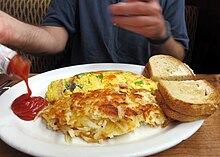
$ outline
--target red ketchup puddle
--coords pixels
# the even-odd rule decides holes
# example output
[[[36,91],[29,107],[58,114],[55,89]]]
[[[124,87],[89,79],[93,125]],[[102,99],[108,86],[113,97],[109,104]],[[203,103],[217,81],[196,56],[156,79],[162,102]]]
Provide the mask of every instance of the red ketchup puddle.
[[[8,71],[14,75],[19,77],[22,78],[25,82],[27,87],[28,93],[24,94],[20,96],[14,100],[11,106],[12,111],[17,115],[20,119],[28,121],[33,120],[41,110],[47,106],[47,102],[44,98],[40,97],[31,97],[32,93],[32,92],[28,84],[28,77],[30,69],[30,62],[26,60],[24,60],[21,56],[15,55],[10,62],[8,67]]]

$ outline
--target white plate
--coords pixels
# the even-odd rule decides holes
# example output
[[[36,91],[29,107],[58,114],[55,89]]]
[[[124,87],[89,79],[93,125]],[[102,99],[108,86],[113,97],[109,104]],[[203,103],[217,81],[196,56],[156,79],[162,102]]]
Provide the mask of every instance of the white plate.
[[[26,87],[24,82],[20,82],[4,93],[0,98],[0,135],[1,139],[14,148],[31,155],[37,156],[56,157],[65,156],[63,157],[78,156],[95,156],[93,157],[104,156],[106,157],[111,156],[117,157],[128,156],[144,156],[153,154],[167,149],[175,145],[188,138],[200,128],[204,121],[198,121],[190,123],[173,123],[165,128],[158,128],[142,127],[133,132],[107,141],[102,144],[89,144],[78,138],[73,139],[71,143],[66,143],[63,134],[46,129],[46,127],[42,122],[40,118],[35,121],[25,121],[21,120],[15,116],[10,108],[11,103],[14,99],[22,94],[27,92]],[[51,81],[62,78],[69,77],[82,72],[102,70],[121,70],[130,71],[138,74],[142,74],[144,67],[142,66],[125,64],[104,63],[100,64],[91,64],[68,67],[55,70],[40,74],[29,79],[30,88],[33,90],[33,96],[44,96],[47,86]]]

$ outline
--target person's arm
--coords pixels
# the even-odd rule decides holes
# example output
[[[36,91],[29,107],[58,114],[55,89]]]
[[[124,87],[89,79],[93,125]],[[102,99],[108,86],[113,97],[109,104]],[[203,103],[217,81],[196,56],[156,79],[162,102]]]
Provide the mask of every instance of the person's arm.
[[[178,42],[175,40],[174,39],[172,35],[165,43],[159,45],[155,45],[151,44],[152,52],[152,54],[161,54],[161,53],[173,56],[181,60],[183,60],[185,56],[186,52],[185,49],[182,44]]]
[[[166,36],[167,30],[164,18],[162,14],[162,10],[157,0],[145,0],[147,1],[139,0],[124,0],[125,3],[119,3],[111,5],[109,9],[111,14],[113,15],[112,18],[113,22],[118,24],[121,27],[128,30],[138,33],[147,37],[148,38],[155,40],[164,38]],[[162,53],[166,54],[171,55],[179,59],[183,60],[183,59],[185,55],[185,50],[182,44],[177,41],[171,36],[165,43],[158,45],[152,45],[152,50],[154,54],[157,53]]]
[[[63,27],[41,26],[36,26],[28,24],[27,24],[16,19],[1,11],[0,12],[0,43],[26,52],[33,53],[57,53],[61,51],[65,48],[68,38],[68,34],[65,28]]]

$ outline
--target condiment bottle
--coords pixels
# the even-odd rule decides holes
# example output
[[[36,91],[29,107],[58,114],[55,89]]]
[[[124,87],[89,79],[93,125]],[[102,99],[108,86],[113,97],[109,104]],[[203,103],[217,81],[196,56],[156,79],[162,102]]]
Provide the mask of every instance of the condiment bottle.
[[[29,74],[30,68],[30,61],[26,58],[20,55],[16,52],[9,48],[0,44],[0,74],[6,74],[12,76],[19,77],[17,78],[22,78],[23,80],[27,79]]]

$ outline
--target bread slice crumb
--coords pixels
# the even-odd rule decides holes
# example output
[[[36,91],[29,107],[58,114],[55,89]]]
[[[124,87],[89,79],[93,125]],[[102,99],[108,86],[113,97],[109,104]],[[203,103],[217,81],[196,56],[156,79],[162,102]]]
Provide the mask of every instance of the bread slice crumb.
[[[186,80],[190,79],[190,80],[195,78],[195,75],[192,69],[188,66],[179,60],[171,56],[165,55],[155,55],[150,58],[149,61],[145,67],[145,71],[148,76],[150,76],[150,80],[151,79],[155,81],[164,80]]]

